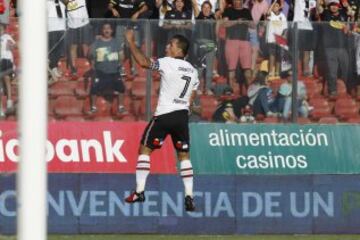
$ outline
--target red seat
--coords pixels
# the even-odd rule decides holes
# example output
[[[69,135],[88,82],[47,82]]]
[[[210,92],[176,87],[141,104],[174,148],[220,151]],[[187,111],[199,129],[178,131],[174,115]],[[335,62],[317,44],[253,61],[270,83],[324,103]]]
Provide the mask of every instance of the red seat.
[[[55,117],[56,116],[62,118],[69,116],[79,116],[83,114],[83,104],[82,100],[78,100],[76,97],[72,96],[59,96],[54,102],[54,107],[53,105]]]
[[[336,82],[337,96],[340,97],[348,96],[347,92],[346,85],[343,80],[338,79]],[[327,90],[328,88],[326,83],[325,82],[324,91],[324,95],[327,96],[328,94],[328,90]]]
[[[49,87],[49,96],[52,98],[56,98],[60,96],[73,96],[74,94],[74,90],[76,89],[77,85],[77,83],[76,82],[64,81],[59,81],[57,82],[56,82]]]
[[[99,116],[101,117],[96,117],[92,120],[99,122],[112,122],[115,120],[110,116]]]
[[[279,119],[276,117],[265,117],[263,120],[264,123],[279,123]]]
[[[77,81],[76,84],[76,86],[74,90],[74,94],[77,98],[82,99],[84,99],[89,96],[89,91],[90,83],[87,84],[87,86],[85,81]]]
[[[304,81],[304,83],[306,87],[307,95],[309,99],[314,98],[316,98],[321,95],[321,91],[322,89],[320,84],[314,80],[315,81]]]
[[[214,96],[206,95],[201,95],[200,97],[201,115],[202,119],[209,121],[211,121],[212,117],[212,116],[214,113],[219,104],[217,100]]]
[[[84,73],[88,71],[89,69],[90,71],[91,66],[88,60],[89,59],[83,58],[78,58],[75,60],[75,64],[77,71],[77,75],[81,77],[85,74]]]
[[[65,121],[82,122],[86,121],[83,116],[69,116],[65,118]]]
[[[347,123],[360,124],[360,116],[356,116],[358,117],[352,117],[346,120]]]
[[[125,115],[132,114],[134,111],[133,101],[129,96],[125,95],[124,98],[124,106],[125,108],[128,112],[128,114],[119,114],[118,111],[118,105],[119,107],[117,96],[115,100],[115,97],[111,105],[111,111],[112,115],[116,117],[117,118],[121,118],[125,116]]]
[[[302,117],[298,117],[297,119],[297,123],[300,124],[310,124],[313,122],[308,118]]]
[[[130,92],[132,97],[135,98],[139,99],[140,98],[144,98],[146,95],[146,81],[133,81],[131,85],[131,89]],[[156,95],[155,89],[153,88],[152,87],[150,94],[153,95],[151,96]]]
[[[358,107],[356,103],[353,99],[347,98],[338,98],[335,104],[335,115],[341,119],[341,120],[345,120],[349,118],[356,117],[358,116],[359,111]]]
[[[121,118],[120,119],[121,122],[133,122],[137,121],[135,117],[136,116],[131,115],[128,115],[124,116]]]
[[[325,124],[335,124],[339,122],[337,118],[335,117],[323,117],[319,119],[318,123]]]
[[[61,59],[58,63],[57,65],[58,69],[62,72],[63,78],[67,78],[65,79],[69,78],[70,74],[70,69],[68,69],[67,64],[67,60],[65,59]]]
[[[157,95],[153,95],[152,97],[151,95],[151,111],[153,114],[155,110],[158,102],[158,97]],[[142,102],[140,106],[140,108],[139,110],[141,111],[138,113],[145,116],[146,112],[146,100],[145,98],[141,100]]]
[[[328,101],[324,98],[314,98],[309,101],[310,106],[314,107],[310,114],[310,118],[314,120],[318,120],[323,117],[330,117],[331,115],[332,109],[330,106]]]
[[[83,107],[83,112],[87,114],[89,118],[94,118],[98,117],[111,116],[111,103],[106,100],[105,98],[98,96],[96,99],[95,105],[97,109],[98,110],[94,113],[89,114],[90,108],[90,100],[88,97],[85,101]]]

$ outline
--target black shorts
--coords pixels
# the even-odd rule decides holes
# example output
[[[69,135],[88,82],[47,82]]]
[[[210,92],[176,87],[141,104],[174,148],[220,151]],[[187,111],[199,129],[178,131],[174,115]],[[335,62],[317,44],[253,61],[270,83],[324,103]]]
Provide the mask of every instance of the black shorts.
[[[280,58],[281,54],[281,50],[282,50],[280,46],[274,43],[268,43],[268,51],[269,55],[272,55],[278,58]]]
[[[13,70],[13,64],[11,60],[7,59],[1,59],[0,64],[0,69],[1,73],[8,72],[7,76],[8,75],[11,74]]]
[[[189,135],[188,118],[188,110],[180,110],[158,116],[154,116],[148,124],[144,132],[141,140],[141,144],[151,149],[160,149],[167,135],[170,134],[172,139],[173,144],[176,150],[183,152],[188,152],[190,147]]]
[[[100,71],[96,71],[96,76],[92,83],[90,91],[91,96],[92,95],[96,95],[107,94],[111,92],[113,92],[124,93],[125,89],[124,85],[119,73],[114,73],[108,74],[110,73],[104,73]]]
[[[91,44],[94,39],[93,35],[92,34],[92,30],[90,24],[85,25],[85,26],[78,28],[75,29],[69,28],[68,33],[69,43],[72,44],[76,45],[85,44]]]

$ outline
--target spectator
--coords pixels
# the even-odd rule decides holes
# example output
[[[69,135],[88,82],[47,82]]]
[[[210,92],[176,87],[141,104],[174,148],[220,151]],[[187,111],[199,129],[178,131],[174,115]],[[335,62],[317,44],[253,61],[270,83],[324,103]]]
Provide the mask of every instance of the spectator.
[[[277,96],[275,100],[275,104],[278,112],[280,112],[284,120],[288,120],[290,116],[292,103],[292,80],[293,78],[291,70],[281,73],[281,78],[286,81],[280,85],[279,91]],[[296,97],[297,101],[296,106],[299,116],[307,118],[311,108],[310,107],[307,101],[307,94],[306,87],[303,81],[297,81],[297,95]]]
[[[92,34],[86,3],[86,0],[62,0],[66,7],[66,9],[68,20],[69,33],[70,55],[71,63],[70,61],[71,72],[74,78],[76,77],[77,71],[75,62],[78,56],[78,46],[82,46],[82,52],[85,57],[87,57],[89,49],[89,46],[93,39]]]
[[[266,15],[270,6],[266,0],[250,0],[251,5],[250,3],[249,9],[251,9],[251,14],[254,21],[257,25],[257,27],[255,28],[249,28],[249,35],[251,46],[252,55],[251,58],[252,62],[251,67],[252,73],[252,77],[255,77],[257,72],[256,66],[256,62],[258,57],[259,50],[260,48],[259,37],[260,31],[259,33],[257,29],[262,30],[261,22],[259,25],[259,21],[264,20],[266,19]]]
[[[312,72],[313,66],[311,66],[310,60],[312,51],[315,49],[316,39],[316,32],[315,32],[311,22],[313,20],[315,20],[315,16],[314,16],[316,8],[316,0],[295,0],[294,11],[294,15],[293,22],[297,22],[297,28],[299,29],[298,34],[298,48],[300,52],[301,60],[302,72],[303,76],[307,77],[308,76],[312,76]],[[289,38],[292,39],[292,34],[290,34]]]
[[[216,48],[215,19],[215,15],[212,11],[212,6],[209,1],[205,1],[202,5],[200,14],[198,15],[195,27],[194,35],[195,45],[194,49],[196,58],[196,65],[200,76],[202,76],[205,69],[205,84],[203,84],[204,92],[208,94],[212,94],[210,90],[213,76],[213,70],[215,70],[215,60]],[[198,78],[201,79],[201,77]]]
[[[229,73],[229,84],[234,90],[236,87],[235,71],[239,61],[242,68],[244,72],[245,80],[245,84],[248,85],[251,80],[251,47],[250,42],[248,38],[248,29],[252,18],[250,10],[243,7],[243,0],[233,0],[233,5],[225,10],[223,16],[224,22],[224,26],[227,28],[226,31],[225,54],[227,61]]]
[[[272,112],[277,109],[273,107],[274,99],[273,93],[271,88],[267,85],[267,73],[260,70],[257,74],[255,79],[248,89],[249,104],[252,108],[255,116],[260,115],[258,114],[269,116],[267,117],[277,116],[276,112]]]
[[[10,0],[2,0],[2,4],[0,6],[0,24],[5,24],[5,25],[9,24],[10,10]]]
[[[246,105],[242,112],[242,115],[239,120],[240,123],[256,123],[256,121],[253,115],[253,112],[250,106],[251,105]]]
[[[49,61],[49,66],[51,77],[53,81],[57,81],[61,77],[62,73],[57,66],[58,62],[62,56],[64,56],[65,51],[64,44],[65,32],[66,28],[65,9],[65,5],[59,0],[47,0],[48,24],[48,33],[49,43],[48,47]]]
[[[342,10],[340,10],[340,4],[339,0],[328,0],[327,5],[329,9],[323,9],[319,4],[317,5],[319,13],[321,13],[321,19],[328,23],[322,23],[321,28],[322,46],[324,49],[326,68],[325,78],[327,82],[328,88],[328,92],[330,97],[337,97],[337,88],[336,81],[338,77],[338,71],[340,67],[341,79],[346,82],[347,82],[349,66],[349,58],[347,50],[347,34],[349,33],[349,29],[347,25],[347,17],[346,13]]]
[[[164,23],[163,28],[168,30],[168,35],[167,39],[169,39],[174,35],[179,34],[184,36],[189,39],[191,39],[192,32],[191,27],[192,29],[192,22],[190,21],[192,18],[192,11],[185,8],[185,0],[174,0],[174,8],[171,10],[166,12],[165,16],[165,20],[166,20]],[[193,5],[197,6],[195,0],[192,0]],[[195,6],[194,11],[199,11],[198,10]],[[199,14],[196,12],[195,15]]]
[[[140,47],[141,45],[141,28],[132,21],[142,18],[146,18],[150,17],[150,13],[149,8],[145,0],[110,0],[108,8],[109,12],[108,11],[107,17],[120,18],[121,20],[119,24],[117,24],[116,31],[116,37],[115,37],[122,47],[123,49],[121,52],[123,58],[125,59],[125,55],[124,50],[126,43],[124,36],[124,31],[125,33],[126,28],[131,27],[135,31],[136,41],[137,46]],[[133,76],[137,75],[136,63],[132,57],[130,57],[131,61],[131,73]],[[124,74],[124,70],[122,70],[123,76]]]
[[[121,48],[119,43],[113,37],[113,31],[111,23],[103,23],[101,35],[98,39],[97,38],[91,47],[90,55],[92,60],[92,66],[95,73],[95,77],[93,80],[90,92],[90,113],[94,113],[97,111],[95,103],[96,103],[96,96],[102,94],[106,94],[116,92],[118,95],[118,113],[122,114],[126,114],[127,112],[123,104],[124,102],[124,92],[125,88],[123,83],[119,72],[120,56],[120,52]]]
[[[237,98],[233,95],[233,91],[231,88],[228,88],[224,89],[223,94],[221,98],[222,100],[220,104],[219,104],[212,117],[212,121],[215,122],[231,123],[235,123],[239,122],[240,118],[242,117],[242,113],[243,109],[247,106],[249,100],[246,96],[242,96]]]
[[[200,102],[200,98],[198,94],[197,93],[194,99],[193,98],[193,103],[190,109],[191,110],[189,114],[189,122],[201,122],[202,120],[201,114],[202,112],[202,107]]]
[[[14,65],[13,64],[13,58],[12,49],[17,45],[11,36],[5,32],[5,25],[0,24],[0,72],[1,80],[0,103],[0,117],[3,118],[7,114],[12,112],[14,107],[12,99],[11,86],[11,76],[13,72]],[[2,95],[4,92],[4,85],[7,99],[6,106],[6,114],[2,108],[3,104],[2,103]]]
[[[269,20],[267,28],[266,36],[266,40],[268,48],[269,54],[269,80],[276,78],[278,78],[280,71],[281,56],[282,56],[281,48],[276,42],[276,36],[280,36],[285,37],[285,31],[287,28],[287,21],[285,15],[281,11],[281,6],[280,0],[275,0],[272,4],[268,11],[268,20]]]

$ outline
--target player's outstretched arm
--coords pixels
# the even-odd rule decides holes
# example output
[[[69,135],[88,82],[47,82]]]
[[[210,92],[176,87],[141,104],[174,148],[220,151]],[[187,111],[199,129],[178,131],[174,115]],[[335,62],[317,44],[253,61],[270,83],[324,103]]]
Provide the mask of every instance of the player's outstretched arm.
[[[135,41],[134,32],[133,30],[126,30],[125,33],[125,37],[127,40],[129,44],[129,48],[135,60],[141,67],[145,68],[149,68],[152,62],[150,58],[146,57],[136,45]]]

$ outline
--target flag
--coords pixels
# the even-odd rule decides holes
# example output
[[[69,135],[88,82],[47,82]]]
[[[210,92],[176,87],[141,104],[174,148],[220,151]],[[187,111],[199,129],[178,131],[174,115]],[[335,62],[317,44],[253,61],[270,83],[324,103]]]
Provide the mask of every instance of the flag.
[[[289,50],[288,42],[286,38],[280,35],[276,34],[274,34],[275,38],[275,41],[277,45],[278,45],[282,48],[287,51]]]
[[[0,14],[4,14],[6,9],[5,2],[4,1],[6,0],[0,0]]]

